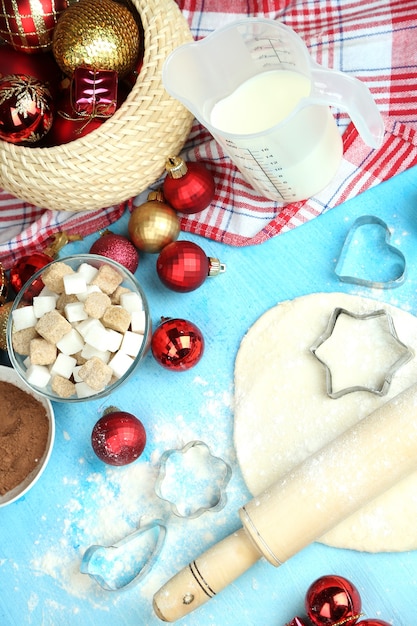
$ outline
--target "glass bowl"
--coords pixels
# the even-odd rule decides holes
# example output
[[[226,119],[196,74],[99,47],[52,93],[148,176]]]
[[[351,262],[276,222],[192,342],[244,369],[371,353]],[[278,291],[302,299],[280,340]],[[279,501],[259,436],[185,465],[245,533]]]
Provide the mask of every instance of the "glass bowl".
[[[17,485],[5,493],[0,495],[0,508],[10,504],[25,495],[35,484],[40,478],[48,463],[53,447],[55,436],[55,424],[54,413],[51,402],[41,394],[36,393],[34,390],[27,386],[14,370],[10,367],[0,366],[0,385],[3,383],[9,383],[29,394],[42,405],[45,409],[49,425],[45,448],[43,453],[33,470]]]
[[[57,259],[39,270],[24,285],[15,299],[8,318],[6,334],[9,357],[12,365],[23,381],[38,393],[52,401],[63,402],[78,402],[98,399],[111,393],[128,379],[147,353],[151,337],[151,320],[146,296],[133,274],[120,264],[106,257],[92,254],[78,254]],[[25,307],[32,307],[23,312],[19,310]],[[129,315],[130,319],[128,327],[126,321]]]

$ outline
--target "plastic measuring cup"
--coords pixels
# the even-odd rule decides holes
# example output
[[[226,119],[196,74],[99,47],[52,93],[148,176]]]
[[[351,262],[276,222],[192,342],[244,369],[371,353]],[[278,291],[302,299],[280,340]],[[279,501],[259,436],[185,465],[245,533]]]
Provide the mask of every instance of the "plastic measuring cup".
[[[175,49],[165,61],[163,69],[163,84],[170,95],[182,102],[209,131],[230,157],[247,181],[262,195],[270,199],[283,202],[292,202],[310,197],[328,185],[339,167],[343,152],[341,136],[330,108],[334,106],[347,112],[365,143],[374,148],[381,146],[384,130],[382,118],[368,88],[360,80],[341,72],[324,68],[312,60],[302,39],[290,28],[276,21],[262,18],[248,18],[230,24],[215,31],[202,40],[185,44]]]

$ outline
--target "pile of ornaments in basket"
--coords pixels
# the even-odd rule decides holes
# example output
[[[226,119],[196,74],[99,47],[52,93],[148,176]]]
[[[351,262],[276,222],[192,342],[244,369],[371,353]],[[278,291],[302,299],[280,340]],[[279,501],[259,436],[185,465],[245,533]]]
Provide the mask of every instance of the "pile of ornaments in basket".
[[[3,0],[0,7],[0,140],[29,147],[61,145],[83,136],[99,126],[123,103],[136,81],[143,57],[143,32],[139,15],[134,7],[112,0],[39,0],[35,3],[30,0]]]

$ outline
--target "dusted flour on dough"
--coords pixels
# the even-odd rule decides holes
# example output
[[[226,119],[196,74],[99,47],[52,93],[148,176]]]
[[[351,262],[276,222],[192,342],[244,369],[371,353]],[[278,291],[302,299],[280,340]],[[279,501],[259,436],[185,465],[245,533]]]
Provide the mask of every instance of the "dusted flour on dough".
[[[324,366],[311,353],[310,348],[326,329],[330,317],[337,307],[342,307],[352,312],[362,314],[383,308],[391,315],[399,340],[417,352],[417,318],[401,309],[369,299],[340,293],[318,293],[284,302],[266,312],[252,327],[242,341],[235,363],[235,411],[234,438],[238,459],[246,483],[252,494],[257,494],[362,418],[417,381],[417,358],[413,358],[401,368],[393,378],[388,394],[382,397],[366,391],[353,392],[336,399],[327,397]],[[415,473],[349,518],[320,539],[329,545],[373,552],[417,549],[417,468]],[[361,335],[346,331],[346,336],[340,332],[336,339],[341,342],[339,354],[346,355],[346,341],[351,354],[358,354],[359,361],[369,362],[370,344]],[[388,352],[396,353],[396,347],[392,343],[385,348],[377,330],[374,343],[377,361],[385,358]],[[341,355],[339,375],[343,378],[345,360]],[[339,348],[336,342],[331,348],[336,355]],[[366,450],[363,450],[363,464],[367,463]]]

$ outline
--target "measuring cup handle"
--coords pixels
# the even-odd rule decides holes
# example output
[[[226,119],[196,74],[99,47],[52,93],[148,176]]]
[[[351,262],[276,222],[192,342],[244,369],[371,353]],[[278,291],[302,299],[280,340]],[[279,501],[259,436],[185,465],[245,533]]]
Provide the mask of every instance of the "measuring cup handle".
[[[378,148],[382,145],[384,133],[384,125],[382,117],[368,88],[362,81],[347,74],[337,71],[324,69],[317,65],[312,71],[312,78],[313,86],[309,101],[333,106],[346,111],[366,144],[373,148]]]

